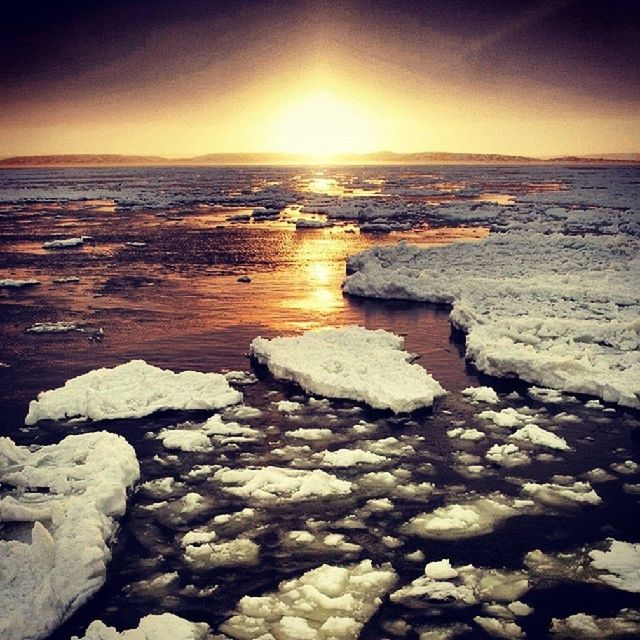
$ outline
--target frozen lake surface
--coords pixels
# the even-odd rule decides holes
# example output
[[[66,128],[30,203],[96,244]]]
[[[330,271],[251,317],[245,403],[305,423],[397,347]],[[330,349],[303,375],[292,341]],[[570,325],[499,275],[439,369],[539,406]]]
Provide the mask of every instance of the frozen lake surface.
[[[264,622],[243,596],[273,595],[282,616],[307,622],[265,622],[275,638],[333,637],[286,600],[278,585],[327,564],[355,572],[351,578],[333,570],[327,579],[357,599],[383,598],[378,610],[327,609],[356,622],[341,637],[386,638],[577,637],[590,624],[601,637],[638,636],[639,595],[640,422],[637,410],[585,396],[539,389],[517,378],[485,377],[464,359],[465,335],[451,328],[448,305],[342,295],[347,257],[372,247],[405,240],[423,247],[475,241],[496,233],[550,233],[637,241],[639,169],[634,167],[444,167],[71,169],[0,171],[0,401],[3,433],[22,446],[55,444],[68,435],[104,430],[125,436],[140,462],[140,480],[120,524],[104,586],[48,638],[62,640],[81,635],[96,618],[120,630],[136,627],[143,615],[169,612],[210,626],[219,637],[243,638],[233,616],[254,614],[255,630]],[[404,348],[449,392],[430,408],[398,415],[347,399],[325,399],[277,377],[247,356],[253,338],[297,335],[306,330],[355,324],[404,336]],[[118,366],[134,358],[171,371],[252,372],[256,377],[230,376],[230,385],[244,395],[242,404],[214,410],[176,410],[106,421],[44,421],[24,426],[30,400],[93,369]],[[379,589],[362,594],[351,584],[365,559],[381,570]],[[3,515],[2,539],[28,541],[28,534]],[[14,494],[6,460],[0,457],[0,497]],[[304,486],[304,500],[265,487]],[[622,568],[612,569],[605,558],[620,552]],[[625,310],[635,303],[636,290],[620,303]],[[336,491],[323,496],[311,479]],[[462,394],[463,389],[484,386],[494,389]]]

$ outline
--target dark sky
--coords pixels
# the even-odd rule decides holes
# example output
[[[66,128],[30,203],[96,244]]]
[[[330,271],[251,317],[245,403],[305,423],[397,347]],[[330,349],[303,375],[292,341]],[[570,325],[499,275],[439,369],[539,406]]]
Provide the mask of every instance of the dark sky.
[[[117,140],[124,122],[145,121],[158,127],[174,118],[205,119],[201,107],[206,103],[217,121],[237,129],[242,123],[230,112],[260,99],[272,106],[279,91],[283,98],[301,76],[323,75],[344,88],[350,77],[354,95],[358,84],[384,98],[388,113],[420,112],[435,122],[445,109],[461,122],[473,117],[474,105],[479,119],[489,119],[492,107],[503,118],[510,111],[520,122],[535,113],[540,118],[580,118],[589,123],[608,121],[619,136],[628,131],[628,151],[639,143],[632,120],[640,118],[640,2],[636,0],[464,0],[301,2],[282,0],[215,2],[200,0],[76,1],[4,2],[0,19],[0,152],[17,152],[21,139],[26,150],[51,149],[54,136],[65,130],[70,139],[92,126],[100,133],[95,143],[104,143],[111,125]],[[221,150],[230,143],[214,136],[210,142]],[[596,131],[604,144],[611,132]]]

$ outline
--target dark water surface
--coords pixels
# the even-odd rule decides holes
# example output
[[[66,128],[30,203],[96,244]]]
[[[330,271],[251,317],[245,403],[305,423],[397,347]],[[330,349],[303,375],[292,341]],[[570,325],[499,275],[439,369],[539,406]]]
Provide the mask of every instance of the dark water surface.
[[[130,188],[133,174],[70,172],[4,173],[5,185],[55,192],[63,184],[97,199],[70,202],[58,194],[43,202],[14,201],[3,205],[0,218],[0,278],[37,278],[42,284],[21,290],[0,289],[0,361],[11,366],[0,369],[1,431],[21,444],[56,442],[67,434],[102,428],[124,435],[137,450],[144,482],[169,476],[180,484],[164,499],[142,489],[134,494],[114,550],[106,587],[50,638],[66,640],[97,617],[121,629],[136,625],[143,614],[169,611],[217,627],[241,596],[276,589],[278,582],[326,562],[343,564],[366,557],[394,564],[401,586],[421,574],[426,562],[450,557],[452,564],[519,568],[526,551],[569,549],[610,536],[629,541],[640,540],[637,496],[623,491],[623,482],[638,482],[637,476],[621,477],[594,486],[604,502],[601,506],[512,519],[489,535],[461,541],[427,541],[399,533],[399,527],[415,514],[429,511],[452,497],[495,491],[515,496],[519,489],[513,478],[547,481],[555,474],[576,475],[628,459],[640,460],[637,414],[613,408],[606,412],[586,408],[581,401],[549,406],[525,396],[525,386],[513,381],[488,380],[502,393],[520,391],[500,406],[528,407],[550,416],[568,410],[580,421],[563,424],[559,432],[575,449],[555,461],[533,460],[532,464],[469,479],[453,467],[458,451],[482,455],[487,446],[453,440],[445,434],[454,422],[481,427],[476,415],[481,408],[462,401],[461,389],[484,382],[464,361],[462,337],[452,335],[446,307],[392,301],[350,299],[340,293],[345,256],[372,245],[401,239],[432,245],[483,237],[487,230],[426,226],[385,236],[364,235],[348,223],[331,228],[296,231],[290,221],[298,217],[296,194],[278,221],[244,224],[228,223],[227,216],[250,210],[247,203],[191,204],[119,207],[107,195]],[[216,447],[213,452],[171,455],[154,436],[161,429],[189,420],[205,420],[208,414],[168,413],[135,421],[69,424],[47,423],[26,429],[22,426],[28,403],[42,390],[61,386],[69,377],[136,358],[173,370],[250,370],[247,349],[253,337],[290,334],[316,327],[349,324],[386,329],[406,336],[406,348],[421,355],[421,362],[450,393],[434,410],[398,417],[344,401],[331,402],[330,413],[307,408],[297,420],[278,412],[272,403],[281,399],[308,399],[296,386],[277,382],[260,370],[258,384],[243,387],[246,404],[261,409],[261,415],[242,421],[263,431],[266,438],[254,443]],[[260,565],[193,571],[182,558],[178,537],[195,527],[208,524],[216,515],[237,512],[247,505],[242,500],[228,497],[205,478],[184,478],[195,465],[306,465],[311,454],[326,448],[357,447],[365,437],[350,428],[362,418],[375,425],[375,439],[394,436],[412,444],[417,452],[396,464],[411,473],[413,482],[433,482],[439,490],[428,501],[394,500],[394,510],[369,514],[366,529],[346,529],[335,522],[360,509],[371,495],[333,502],[258,508],[252,521],[239,524],[236,533],[260,543]],[[536,610],[518,623],[534,638],[545,638],[550,619],[582,611],[612,616],[624,606],[640,607],[639,596],[603,587],[564,584],[561,588],[535,589],[521,598]],[[364,631],[362,638],[392,638],[383,625],[400,617],[415,626],[464,620],[475,629],[464,637],[486,637],[471,620],[481,609],[412,610],[386,602]],[[292,552],[281,545],[283,532],[309,528],[314,523],[320,531],[341,533],[363,548],[358,552]],[[328,177],[277,172],[273,182],[313,192],[313,180],[330,180],[317,186],[321,192],[350,189],[354,196],[379,192],[378,174]],[[474,177],[477,184],[502,197],[555,184],[552,174],[491,173]],[[212,189],[251,200],[256,180],[263,190],[270,185],[268,171],[261,169],[244,181],[221,170]],[[335,434],[329,441],[309,443],[310,452],[279,451],[290,444],[285,432],[302,427],[329,427]],[[170,508],[144,509],[162,499],[173,502],[191,490],[204,495],[210,507],[190,520]],[[29,334],[24,331],[35,322],[72,321],[95,333]],[[41,247],[46,239],[91,235],[82,247],[49,252]],[[146,588],[135,583],[175,572],[177,576],[168,587]],[[175,202],[187,179],[197,185],[203,182],[193,170],[169,189]],[[394,189],[422,183],[410,172],[394,177]],[[147,182],[153,186],[155,174],[137,170],[135,184]],[[421,548],[425,562],[411,562],[404,555]],[[447,180],[437,175],[440,185],[461,184],[460,171]],[[340,477],[356,478],[363,470],[335,470]],[[78,276],[78,283],[54,283],[55,278]],[[399,538],[399,548],[384,543],[385,535]],[[146,242],[144,247],[127,246],[127,242]],[[243,274],[252,278],[250,283],[237,282]],[[102,327],[103,339],[92,337]]]

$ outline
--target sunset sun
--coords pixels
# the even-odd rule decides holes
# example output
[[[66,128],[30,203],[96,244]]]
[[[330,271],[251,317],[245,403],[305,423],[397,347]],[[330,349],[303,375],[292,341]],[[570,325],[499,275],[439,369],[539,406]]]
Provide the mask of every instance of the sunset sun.
[[[375,119],[370,111],[353,101],[325,91],[318,91],[302,95],[281,107],[267,127],[267,134],[271,147],[282,152],[300,154],[319,160],[343,153],[363,153],[370,152],[377,148],[377,141]]]

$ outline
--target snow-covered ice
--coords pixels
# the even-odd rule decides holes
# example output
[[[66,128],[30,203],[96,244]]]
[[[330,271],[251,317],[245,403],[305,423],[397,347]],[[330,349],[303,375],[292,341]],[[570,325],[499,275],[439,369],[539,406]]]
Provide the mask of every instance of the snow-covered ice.
[[[0,279],[0,288],[18,288],[29,287],[41,284],[40,280],[34,279],[15,279],[7,278],[5,279]]]
[[[489,496],[473,498],[463,503],[446,505],[438,508],[431,512],[415,516],[403,527],[403,531],[429,539],[445,539],[452,540],[479,536],[491,532],[502,522],[511,517],[528,513],[532,510],[534,503],[530,500],[511,498],[497,494]]]
[[[466,356],[483,372],[496,376],[517,376],[526,381],[561,390],[592,395],[631,407],[640,407],[640,344],[638,319],[640,311],[640,240],[623,234],[613,236],[544,234],[522,231],[494,235],[476,243],[456,243],[445,247],[423,248],[402,243],[391,246],[377,246],[349,258],[343,290],[351,295],[385,298],[398,298],[452,304],[451,322],[467,333]]]
[[[169,613],[164,613],[159,615],[148,615],[141,619],[137,628],[119,632],[100,621],[95,621],[91,623],[82,637],[73,636],[71,640],[206,640],[209,636],[209,626],[204,623],[194,623]]]
[[[320,470],[302,470],[271,467],[239,469],[221,468],[214,475],[214,480],[220,483],[225,491],[243,498],[260,502],[283,502],[328,499],[349,495],[352,491],[353,487],[352,483]]]
[[[109,544],[117,530],[116,518],[124,514],[126,507],[126,491],[139,477],[138,463],[134,450],[122,437],[104,432],[68,436],[58,444],[45,446],[33,452],[17,446],[8,438],[0,438],[0,480],[4,487],[15,487],[16,491],[0,498],[0,522],[20,524],[22,533],[0,543],[0,636],[5,640],[43,639],[93,595],[104,583],[110,554]]]
[[[251,342],[251,353],[261,363],[266,365],[275,377],[295,381],[307,392],[336,398],[345,398],[363,402],[377,409],[390,409],[395,412],[409,412],[419,408],[432,406],[436,398],[445,395],[445,390],[420,366],[409,362],[411,356],[403,350],[403,338],[383,330],[368,330],[354,325],[340,328],[327,328],[308,331],[299,336],[268,339],[258,337]]]
[[[97,369],[67,381],[63,387],[39,393],[37,400],[31,402],[25,424],[30,425],[45,419],[58,420],[77,417],[94,420],[101,420],[125,418],[138,418],[160,411],[172,409],[181,410],[215,410],[242,401],[242,395],[239,391],[232,389],[222,374],[187,371],[177,373],[152,366],[141,360],[133,360],[128,363],[111,368]]]
[[[561,638],[589,638],[593,639],[614,638],[640,638],[640,611],[632,609],[623,609],[614,617],[600,617],[583,613],[574,614],[563,619],[553,618],[551,622],[550,631],[555,636]]]
[[[239,601],[236,610],[220,628],[226,635],[237,640],[255,640],[259,638],[276,638],[280,640],[357,640],[364,625],[380,606],[383,597],[393,586],[396,580],[396,574],[388,564],[376,569],[368,559],[355,565],[343,567],[326,564],[306,572],[301,577],[281,582],[276,592],[262,596],[245,596]]]
[[[83,245],[85,240],[85,236],[80,237],[75,237],[64,239],[60,239],[44,242],[42,246],[46,249],[59,249],[70,248],[78,246]]]

